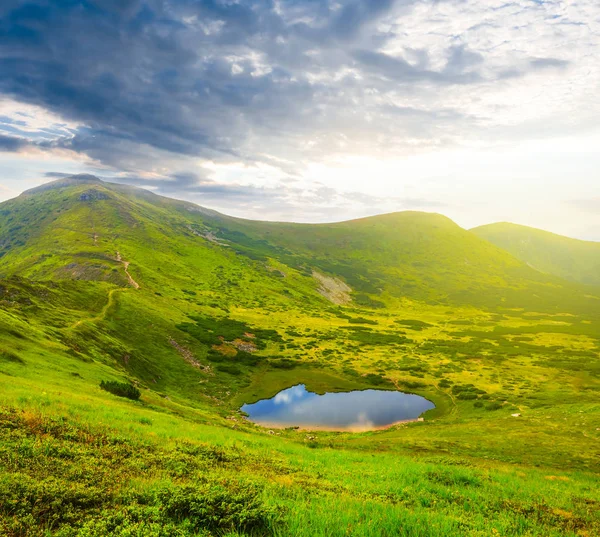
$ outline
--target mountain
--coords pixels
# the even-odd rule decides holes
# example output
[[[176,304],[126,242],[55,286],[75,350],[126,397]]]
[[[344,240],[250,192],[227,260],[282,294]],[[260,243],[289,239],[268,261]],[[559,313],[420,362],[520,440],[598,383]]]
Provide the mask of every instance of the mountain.
[[[246,274],[258,270],[264,278],[265,266],[269,268],[269,281],[285,272],[295,273],[299,293],[328,294],[327,288],[341,285],[348,290],[340,294],[339,300],[372,307],[403,298],[417,299],[431,303],[464,304],[493,308],[522,306],[526,302],[531,308],[547,311],[556,310],[556,295],[564,296],[561,308],[578,309],[586,293],[563,280],[540,273],[501,249],[459,227],[446,217],[437,214],[410,212],[397,213],[332,224],[317,225],[259,222],[232,218],[193,204],[161,197],[142,189],[103,182],[91,175],[62,179],[24,193],[17,198],[0,205],[0,275],[16,274],[36,279],[98,280],[122,284],[131,276],[118,269],[125,259],[144,286],[160,288],[164,283],[164,267],[170,267],[169,283],[183,287],[211,279],[217,266],[234,268]],[[287,281],[270,281],[280,293],[292,293]],[[273,270],[272,263],[282,264],[278,272]]]
[[[233,218],[194,204],[82,175],[57,180],[0,204],[0,534],[36,536],[207,536],[420,535],[427,537],[466,535],[599,535],[597,475],[600,470],[600,290],[537,270],[508,252],[438,214],[403,212],[332,224],[314,225],[249,221]],[[262,428],[248,421],[241,405],[268,398],[299,384],[316,393],[379,389],[403,391],[424,397],[436,406],[417,421],[365,432]],[[356,420],[369,424],[369,416],[359,407]]]
[[[315,318],[325,318],[330,326],[347,325],[349,316],[406,316],[405,308],[424,311],[424,323],[435,310],[459,318],[466,310],[483,318],[514,312],[533,312],[547,316],[568,315],[596,320],[600,315],[597,291],[540,272],[441,215],[412,212],[397,213],[332,224],[301,224],[258,222],[233,218],[191,203],[169,199],[138,188],[104,182],[90,175],[65,178],[26,192],[0,205],[0,277],[5,281],[3,294],[18,297],[10,302],[19,314],[3,317],[9,331],[24,333],[20,320],[39,330],[42,340],[60,339],[68,352],[113,364],[116,356],[120,367],[140,380],[188,398],[196,389],[181,355],[183,343],[203,364],[222,355],[236,358],[244,333],[272,329],[273,318],[291,313],[311,325]],[[248,327],[215,354],[215,341],[199,333],[215,322],[226,335],[228,319]],[[352,336],[358,341],[402,341],[401,326],[381,336]],[[247,362],[235,364],[242,385],[253,372],[257,360],[246,356]],[[267,335],[260,345],[281,351],[281,333]],[[209,382],[225,387],[232,379],[219,374]],[[298,333],[293,322],[289,333]],[[334,337],[343,339],[343,331]]]
[[[478,227],[471,230],[476,235],[509,252],[517,258],[542,272],[555,275],[564,279],[589,285],[600,285],[600,243],[573,239],[538,229],[509,223],[498,223]]]

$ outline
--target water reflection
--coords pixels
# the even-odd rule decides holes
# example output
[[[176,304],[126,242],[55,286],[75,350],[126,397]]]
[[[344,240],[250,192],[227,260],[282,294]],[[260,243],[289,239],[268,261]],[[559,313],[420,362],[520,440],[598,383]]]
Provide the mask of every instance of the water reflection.
[[[368,430],[384,427],[401,421],[414,420],[424,412],[435,407],[433,403],[420,396],[393,391],[369,390],[340,393],[328,393],[320,395],[307,391],[304,385],[300,384],[279,392],[273,398],[242,406],[241,410],[247,413],[252,421],[262,425],[274,427],[298,426],[308,428],[319,428],[341,430]]]

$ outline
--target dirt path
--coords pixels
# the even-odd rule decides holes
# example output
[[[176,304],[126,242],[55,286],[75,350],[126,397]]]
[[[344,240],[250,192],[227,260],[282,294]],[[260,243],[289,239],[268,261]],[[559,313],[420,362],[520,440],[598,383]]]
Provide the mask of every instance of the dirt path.
[[[140,288],[139,284],[135,281],[129,272],[128,269],[130,262],[123,260],[120,254],[117,250],[116,255],[116,260],[121,263],[124,267],[124,270],[128,280],[129,284],[136,289]]]
[[[139,289],[139,284],[133,279],[128,270],[130,263],[125,261],[122,261],[124,268],[125,273],[128,279],[129,284],[136,289]]]
[[[71,330],[76,328],[85,322],[92,322],[90,323],[98,322],[104,320],[109,310],[114,304],[114,297],[115,293],[128,290],[125,288],[118,288],[116,289],[111,289],[108,294],[108,298],[107,302],[104,306],[99,314],[93,317],[81,319],[76,322],[67,328],[71,329]]]
[[[109,290],[108,294],[107,301],[98,315],[92,317],[80,319],[67,328],[73,330],[85,322],[89,322],[93,323],[103,321],[106,317],[107,313],[114,304],[115,298],[115,293],[127,291],[130,288],[118,288]],[[117,251],[116,261],[120,262],[123,266],[130,286],[136,289],[140,288],[139,284],[133,279],[128,270],[130,263],[122,259],[120,253]]]
[[[447,392],[443,390],[439,387],[435,386],[436,390],[445,395],[449,396],[452,402],[452,406],[448,414],[450,415],[454,415],[456,414],[458,409],[455,397],[451,392],[452,391],[447,391]]]

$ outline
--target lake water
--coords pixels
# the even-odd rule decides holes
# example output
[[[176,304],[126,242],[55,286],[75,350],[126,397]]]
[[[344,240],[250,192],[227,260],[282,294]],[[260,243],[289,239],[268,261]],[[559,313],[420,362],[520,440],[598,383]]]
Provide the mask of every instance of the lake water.
[[[262,400],[252,404],[243,405],[241,410],[249,415],[250,420],[260,425],[272,427],[284,427],[297,426],[305,428],[360,431],[382,428],[402,421],[415,420],[426,411],[435,408],[434,404],[421,396],[394,391],[370,390],[335,393],[320,395],[307,391],[304,385],[300,384],[282,391],[270,399]]]

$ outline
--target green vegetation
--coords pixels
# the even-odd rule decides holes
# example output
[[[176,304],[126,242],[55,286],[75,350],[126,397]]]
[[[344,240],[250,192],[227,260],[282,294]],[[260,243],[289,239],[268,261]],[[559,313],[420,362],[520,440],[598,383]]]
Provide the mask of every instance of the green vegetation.
[[[136,388],[130,384],[114,381],[101,381],[100,388],[115,395],[133,400],[137,400],[141,397],[141,392]]]
[[[499,223],[474,228],[472,232],[509,252],[516,257],[543,272],[555,275],[568,280],[595,286],[600,285],[600,243],[573,239],[529,227],[506,223]]]
[[[303,225],[243,221],[136,189],[104,183],[88,178],[66,180],[0,204],[0,535],[36,537],[145,536],[386,536],[591,536],[600,534],[600,403],[600,287],[586,286],[540,272],[439,215],[402,213],[337,224]],[[365,433],[265,429],[248,422],[238,408],[298,383],[317,393],[358,389],[397,389],[422,395],[436,404],[423,420]]]

